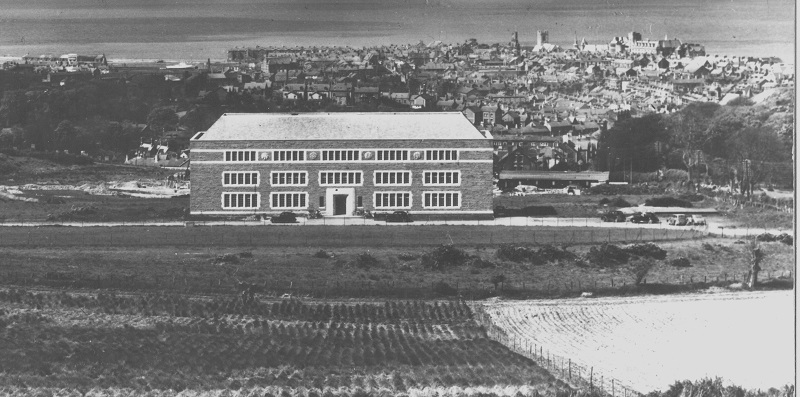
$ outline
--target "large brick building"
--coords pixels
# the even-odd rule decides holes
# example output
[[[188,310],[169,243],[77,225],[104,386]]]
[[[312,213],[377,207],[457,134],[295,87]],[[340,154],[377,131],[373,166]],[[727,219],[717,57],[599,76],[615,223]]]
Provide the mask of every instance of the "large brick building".
[[[289,211],[300,213],[318,208],[325,216],[351,216],[362,210],[378,213],[402,210],[429,218],[487,218],[492,216],[492,140],[480,132],[459,112],[443,113],[331,113],[279,114],[225,114],[206,131],[197,133],[190,141],[192,175],[190,210],[193,215],[230,215],[273,214]]]

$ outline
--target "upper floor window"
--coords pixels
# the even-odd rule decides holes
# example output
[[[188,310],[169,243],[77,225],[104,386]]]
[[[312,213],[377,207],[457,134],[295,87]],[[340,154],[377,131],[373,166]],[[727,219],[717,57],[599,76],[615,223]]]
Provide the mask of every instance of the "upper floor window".
[[[458,160],[458,150],[425,150],[425,160],[438,161],[454,161]]]
[[[272,171],[271,174],[271,186],[303,186],[307,185],[307,171]]]
[[[378,150],[376,154],[376,159],[380,161],[397,161],[408,160],[408,150]]]
[[[329,171],[327,172],[320,172],[319,177],[319,183],[321,186],[332,185],[362,185],[362,171]]]
[[[360,151],[356,150],[322,150],[322,161],[355,161],[359,160]]]
[[[223,172],[223,186],[258,186],[259,182],[259,172]]]
[[[301,150],[273,150],[273,161],[305,161],[305,152]]]
[[[374,176],[374,184],[386,186],[391,185],[411,185],[411,171],[375,171]]]
[[[425,171],[423,177],[423,185],[443,185],[456,186],[460,185],[460,171]]]
[[[225,161],[238,162],[252,161],[256,161],[257,159],[256,155],[256,151],[252,150],[241,150],[237,151],[225,151]]]

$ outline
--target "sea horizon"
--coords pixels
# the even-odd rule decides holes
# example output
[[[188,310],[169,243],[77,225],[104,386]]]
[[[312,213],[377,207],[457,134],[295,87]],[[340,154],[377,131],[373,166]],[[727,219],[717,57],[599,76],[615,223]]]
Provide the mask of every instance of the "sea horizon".
[[[0,56],[14,56],[75,53],[104,54],[110,59],[184,61],[225,60],[229,48],[255,46],[343,46],[360,47],[440,41],[446,44],[462,43],[472,37],[483,43],[507,43],[516,31],[523,45],[535,45],[537,30],[548,30],[551,42],[570,49],[574,41],[585,39],[591,44],[606,44],[613,38],[635,30],[650,39],[677,38],[683,42],[703,44],[707,53],[730,56],[777,57],[789,64],[795,59],[794,2],[790,0],[751,2],[744,0],[710,0],[699,3],[688,1],[666,4],[652,0],[628,0],[588,4],[575,0],[550,1],[500,0],[489,5],[473,0],[377,0],[373,2],[350,0],[284,2],[277,0],[255,3],[244,0],[202,0],[195,3],[183,3],[179,0],[166,4],[150,0],[32,0],[6,0],[10,2],[0,13]]]

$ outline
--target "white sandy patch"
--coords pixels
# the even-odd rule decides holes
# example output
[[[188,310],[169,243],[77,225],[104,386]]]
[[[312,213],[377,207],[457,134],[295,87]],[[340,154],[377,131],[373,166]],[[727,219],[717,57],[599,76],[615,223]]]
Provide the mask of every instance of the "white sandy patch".
[[[728,384],[735,384],[749,389],[779,387],[794,383],[794,299],[791,291],[770,291],[663,296],[486,303],[486,308],[495,323],[517,340],[543,346],[545,350],[587,367],[594,367],[595,373],[615,378],[639,392],[663,390],[676,381],[720,377]]]

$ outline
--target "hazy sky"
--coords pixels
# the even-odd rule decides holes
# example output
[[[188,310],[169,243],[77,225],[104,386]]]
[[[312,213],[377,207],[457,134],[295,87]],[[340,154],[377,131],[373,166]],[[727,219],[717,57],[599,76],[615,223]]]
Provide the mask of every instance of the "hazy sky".
[[[313,45],[338,44],[355,46],[440,40],[459,43],[473,36],[483,42],[506,42],[515,30],[524,44],[535,41],[535,30],[549,30],[552,43],[570,45],[575,37],[586,37],[590,43],[608,42],[611,38],[635,30],[650,38],[668,37],[705,44],[709,51],[725,54],[794,57],[794,0],[681,0],[677,1],[649,0],[596,1],[570,0],[290,0],[0,0],[0,53],[59,52],[66,48],[135,57],[158,53],[155,57],[170,55],[180,58],[224,57],[225,48],[237,45]]]

